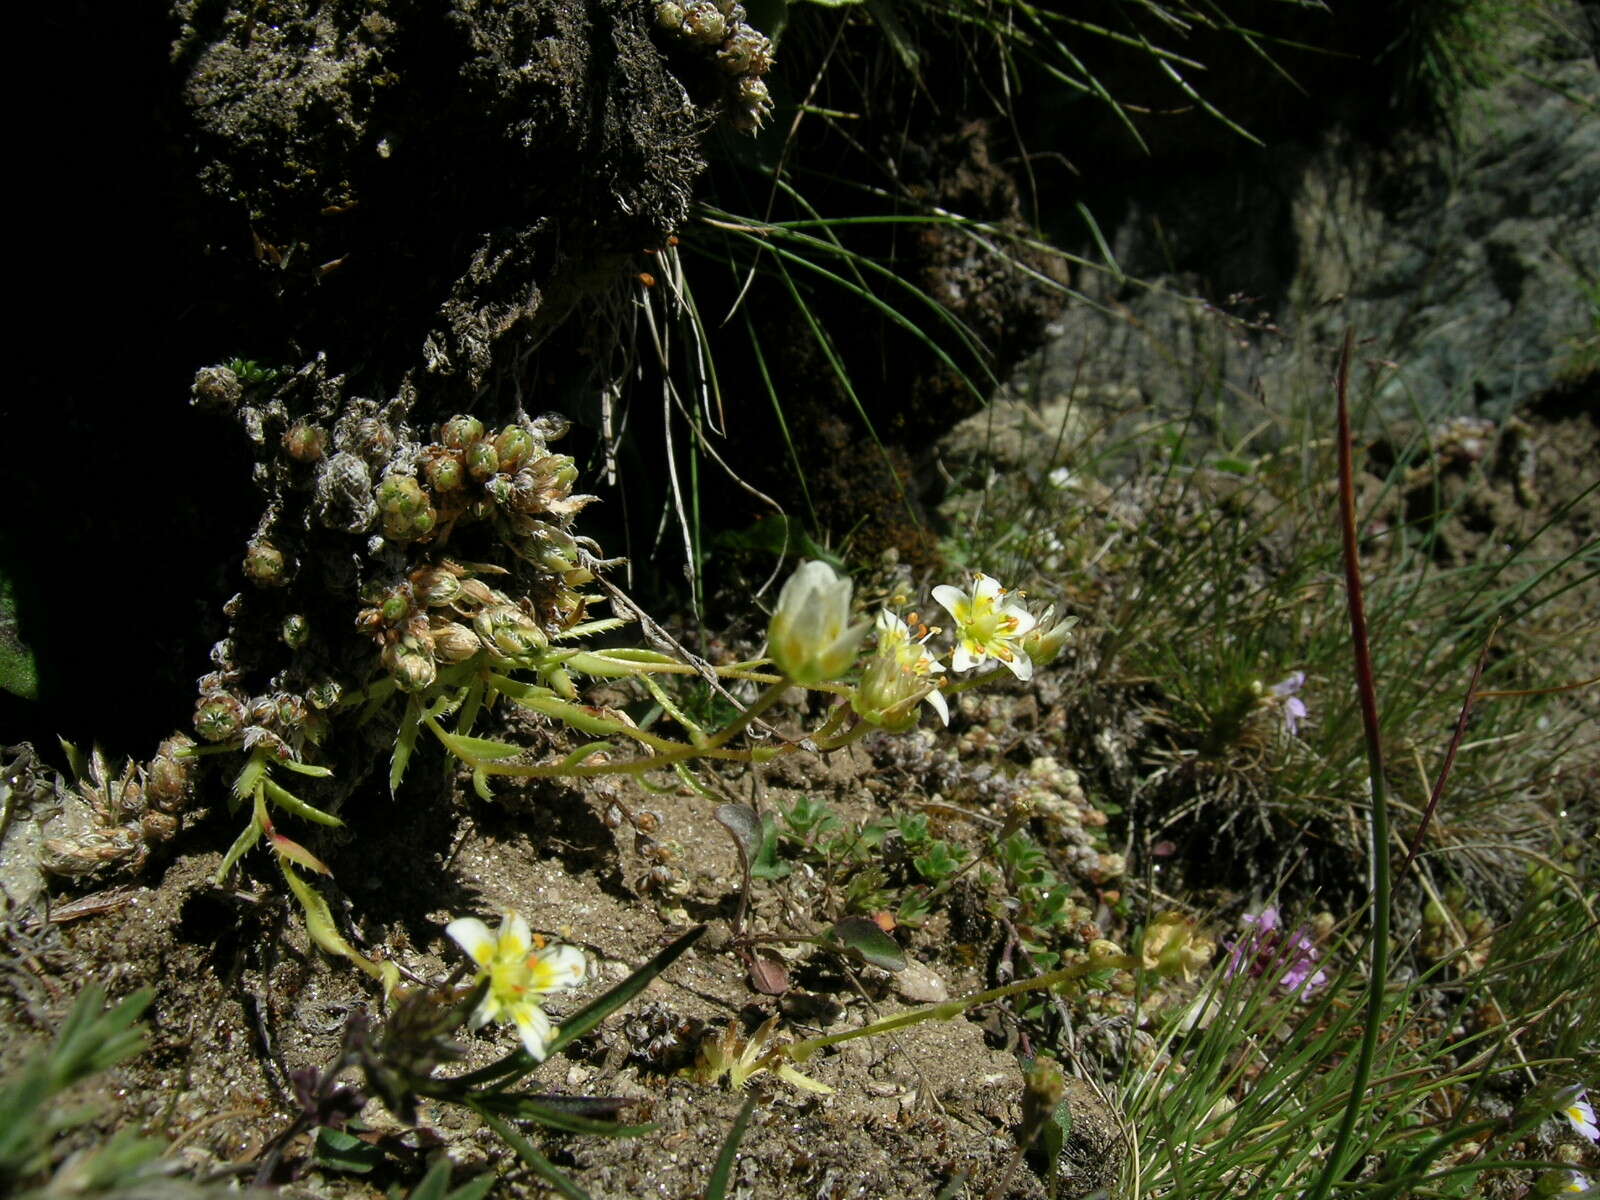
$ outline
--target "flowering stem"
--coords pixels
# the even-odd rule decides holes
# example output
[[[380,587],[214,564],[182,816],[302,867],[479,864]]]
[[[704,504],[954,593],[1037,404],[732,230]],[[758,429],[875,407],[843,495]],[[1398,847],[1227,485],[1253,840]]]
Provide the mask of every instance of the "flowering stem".
[[[1370,936],[1370,973],[1366,1021],[1346,1108],[1321,1174],[1308,1194],[1308,1200],[1325,1200],[1334,1181],[1344,1177],[1346,1153],[1358,1118],[1368,1100],[1367,1090],[1381,1025],[1387,981],[1390,904],[1387,803],[1379,716],[1364,604],[1356,530],[1351,431],[1348,398],[1349,372],[1355,331],[1347,328],[1337,374],[1339,482],[1340,511],[1346,583],[1357,683],[1367,750],[1372,801],[1370,854],[1372,921]]]

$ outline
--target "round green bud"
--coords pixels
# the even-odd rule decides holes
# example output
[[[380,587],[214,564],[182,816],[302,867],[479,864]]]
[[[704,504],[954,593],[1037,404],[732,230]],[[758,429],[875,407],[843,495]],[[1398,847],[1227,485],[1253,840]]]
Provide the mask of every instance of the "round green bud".
[[[383,664],[401,691],[414,692],[425,690],[436,681],[437,669],[430,646],[419,639],[407,634],[401,640],[386,647],[382,656]]]
[[[277,586],[286,582],[286,562],[283,554],[270,542],[264,539],[255,539],[248,545],[244,561],[244,572],[252,581],[261,586]]]
[[[194,720],[196,730],[203,739],[213,743],[228,741],[239,735],[243,729],[245,721],[244,706],[238,698],[227,692],[215,692],[202,696],[197,705]]]
[[[508,425],[496,437],[494,444],[501,471],[514,472],[530,457],[537,447],[535,440],[527,430],[517,425]]]
[[[384,477],[376,489],[376,500],[381,511],[387,516],[401,516],[408,517],[422,509],[428,503],[420,485],[413,476],[392,474]]]
[[[400,623],[410,614],[412,606],[410,598],[402,591],[396,590],[388,595],[379,607],[380,614],[385,622],[392,625]]]
[[[459,489],[464,482],[465,474],[462,463],[458,457],[446,454],[429,459],[425,467],[425,471],[430,486],[436,493],[447,493]]]
[[[458,415],[445,422],[441,429],[440,436],[445,445],[458,449],[464,449],[484,438],[485,430],[481,421],[466,415]]]
[[[335,706],[339,701],[342,694],[342,686],[336,680],[327,679],[312,685],[306,692],[306,699],[315,709],[325,711]]]
[[[285,617],[280,630],[280,635],[285,644],[294,650],[303,647],[309,639],[310,627],[308,619],[302,614],[295,613]]]
[[[683,7],[674,0],[664,0],[656,6],[655,18],[657,26],[664,30],[676,33],[682,30],[685,15]]]
[[[489,478],[498,472],[500,468],[498,454],[495,445],[486,441],[480,441],[471,445],[467,452],[467,468],[470,475],[480,482]]]
[[[421,538],[432,532],[437,522],[437,515],[431,504],[426,508],[411,518],[411,536],[415,538]]]
[[[515,605],[505,604],[485,609],[474,617],[474,627],[483,641],[507,657],[518,657],[544,648],[548,643],[547,635],[534,620]]]

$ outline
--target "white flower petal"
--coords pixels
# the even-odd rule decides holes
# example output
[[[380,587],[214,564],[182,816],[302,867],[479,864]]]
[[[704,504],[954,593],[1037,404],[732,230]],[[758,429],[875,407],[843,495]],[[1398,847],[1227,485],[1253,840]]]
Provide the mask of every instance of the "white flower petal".
[[[572,945],[558,945],[532,955],[529,961],[531,990],[541,994],[575,987],[582,983],[586,973],[586,960],[582,950]]]
[[[519,958],[532,950],[533,944],[531,932],[525,919],[514,910],[508,910],[503,916],[500,926],[498,940],[498,951],[509,958]]]
[[[935,709],[944,725],[949,726],[949,711],[946,699],[939,689],[935,688],[924,699]]]
[[[984,661],[985,655],[974,655],[968,645],[964,642],[958,642],[953,651],[951,665],[953,672],[962,673],[979,665]]]
[[[1030,681],[1033,671],[1033,663],[1027,654],[1018,650],[1014,650],[1010,658],[1003,661],[1019,681]]]
[[[510,1014],[516,1025],[522,1042],[529,1055],[536,1061],[542,1062],[546,1056],[549,1043],[553,1036],[553,1028],[548,1017],[538,1005],[530,1001],[516,1005]]]
[[[932,589],[933,598],[949,612],[951,616],[958,624],[962,622],[964,611],[970,608],[970,601],[967,593],[956,587],[949,585],[939,585]]]
[[[454,919],[446,927],[445,931],[475,963],[485,968],[494,958],[497,940],[485,924],[476,918],[467,917]]]

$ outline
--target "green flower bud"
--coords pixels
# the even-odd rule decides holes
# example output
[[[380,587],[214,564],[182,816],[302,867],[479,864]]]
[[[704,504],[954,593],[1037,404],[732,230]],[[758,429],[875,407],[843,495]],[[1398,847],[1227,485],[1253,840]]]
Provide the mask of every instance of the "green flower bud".
[[[499,470],[498,454],[495,445],[486,441],[479,441],[472,444],[467,451],[467,468],[470,475],[480,482],[496,474]]]
[[[780,671],[793,682],[804,685],[836,680],[854,663],[858,645],[870,622],[850,625],[852,584],[848,578],[837,575],[829,565],[815,560],[803,563],[784,585],[768,631],[769,653]]]
[[[537,448],[537,443],[530,432],[518,425],[507,425],[494,440],[494,447],[498,457],[500,470],[514,472],[528,459]]]
[[[244,571],[247,577],[260,586],[279,586],[287,581],[286,561],[283,554],[270,542],[264,539],[255,539],[248,546],[244,561]]]
[[[408,518],[421,511],[428,503],[420,485],[413,476],[392,474],[385,477],[378,485],[375,495],[380,510],[387,518],[392,516]]]
[[[683,7],[674,0],[665,0],[657,5],[655,17],[657,26],[662,29],[671,32],[676,33],[682,30],[685,15]]]
[[[447,446],[458,449],[464,449],[481,440],[485,432],[482,422],[472,417],[464,415],[458,415],[445,422],[441,429],[441,439]]]
[[[201,697],[195,711],[194,722],[196,730],[203,739],[210,742],[230,741],[242,732],[245,722],[244,704],[235,696],[226,692],[212,692]]]
[[[684,9],[683,30],[688,36],[706,46],[715,46],[722,42],[727,33],[727,20],[711,0],[695,0]]]
[[[412,577],[413,594],[427,607],[441,607],[453,604],[463,591],[460,577],[444,568],[425,568],[414,573]]]
[[[504,604],[485,609],[474,617],[474,628],[483,641],[507,657],[519,657],[542,649],[549,643],[545,633],[533,619],[515,605]]]
[[[1040,615],[1036,624],[1021,640],[1020,647],[1036,668],[1046,666],[1057,658],[1067,639],[1070,631],[1078,622],[1077,617],[1069,616],[1051,625],[1055,606],[1051,605]]]
[[[280,630],[280,635],[285,644],[294,650],[303,647],[309,639],[310,627],[308,619],[302,614],[297,613],[286,616]]]
[[[414,692],[425,690],[436,681],[437,670],[430,645],[425,644],[423,640],[408,634],[385,648],[382,657],[383,664],[401,691]]]
[[[339,701],[342,694],[342,685],[331,678],[312,685],[306,692],[306,699],[315,709],[325,711],[334,707]]]
[[[326,450],[327,436],[323,429],[304,421],[296,421],[286,432],[283,439],[284,449],[291,459],[303,463],[313,463],[323,459]]]
[[[397,625],[412,613],[412,600],[404,590],[396,589],[385,597],[379,608],[380,615],[384,622],[393,625]]]
[[[437,493],[448,493],[459,489],[464,482],[465,470],[458,456],[447,454],[431,458],[426,462],[425,471],[430,487]]]

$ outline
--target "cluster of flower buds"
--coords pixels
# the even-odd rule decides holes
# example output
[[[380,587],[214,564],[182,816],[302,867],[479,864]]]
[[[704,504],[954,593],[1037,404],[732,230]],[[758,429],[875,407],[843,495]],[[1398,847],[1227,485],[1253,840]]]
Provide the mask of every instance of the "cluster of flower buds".
[[[769,38],[748,23],[745,8],[734,0],[660,0],[656,7],[656,25],[678,43],[710,58],[727,81],[732,122],[742,132],[756,132],[771,111],[771,97],[763,78],[772,67],[774,49]]]
[[[521,659],[545,649],[549,640],[544,624],[523,605],[473,575],[472,571],[450,560],[418,567],[399,583],[369,596],[372,605],[358,616],[358,626],[371,634],[382,648],[382,663],[399,688],[410,693],[424,690],[435,682],[439,666],[462,663],[481,653],[500,660]],[[572,615],[557,604],[547,615],[557,626],[570,621]]]
[[[194,727],[203,741],[218,744],[239,744],[249,751],[261,746],[281,761],[299,758],[304,745],[319,742],[327,726],[323,711],[337,700],[337,689],[313,688],[304,696],[280,690],[249,698],[230,686],[230,677],[220,672],[203,677],[194,716]]]
[[[94,827],[73,837],[45,839],[41,867],[54,875],[82,877],[110,867],[138,869],[148,857],[150,846],[170,840],[179,831],[179,813],[189,804],[194,762],[190,756],[194,743],[181,734],[163,740],[156,756],[144,767],[128,762],[120,773],[112,773],[99,749],[90,754],[74,790],[93,815]]]

